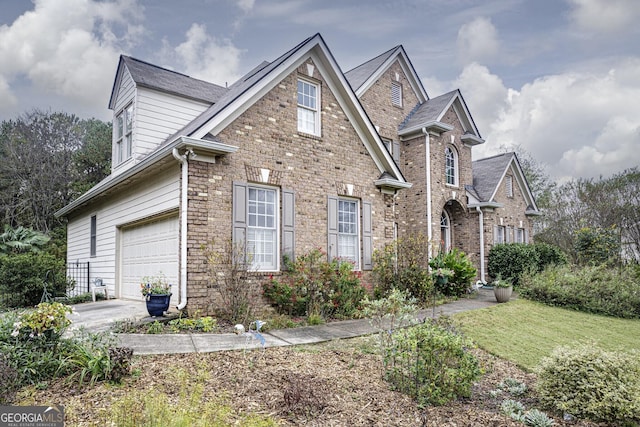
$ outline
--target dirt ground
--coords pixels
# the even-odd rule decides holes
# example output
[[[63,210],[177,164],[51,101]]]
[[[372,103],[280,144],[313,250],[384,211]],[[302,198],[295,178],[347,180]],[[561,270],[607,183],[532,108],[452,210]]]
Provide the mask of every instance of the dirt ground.
[[[64,404],[68,426],[96,425],[96,414],[108,411],[113,400],[144,390],[162,391],[178,400],[196,384],[202,384],[202,400],[221,398],[234,409],[235,413],[249,413],[267,415],[286,426],[523,426],[500,413],[499,405],[506,396],[495,397],[490,393],[506,378],[513,378],[526,383],[529,391],[519,399],[528,410],[538,405],[533,390],[535,375],[523,372],[514,365],[479,350],[475,350],[486,373],[474,387],[471,398],[456,401],[441,407],[419,408],[413,400],[398,392],[392,391],[382,378],[381,363],[377,356],[361,349],[375,345],[375,341],[363,342],[367,337],[352,340],[343,340],[316,345],[262,350],[135,357],[133,365],[134,375],[125,379],[121,385],[97,384],[92,387],[56,381],[43,390],[30,389],[20,394],[22,404]],[[584,422],[566,423],[556,416],[554,425],[593,426],[598,424]]]

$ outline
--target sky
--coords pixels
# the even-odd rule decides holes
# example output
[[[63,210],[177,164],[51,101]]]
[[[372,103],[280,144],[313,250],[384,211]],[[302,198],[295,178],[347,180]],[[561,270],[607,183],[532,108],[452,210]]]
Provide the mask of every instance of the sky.
[[[398,45],[403,45],[430,98],[459,88],[486,144],[474,148],[474,160],[517,147],[543,166],[550,177],[560,183],[571,179],[608,177],[640,164],[640,24],[640,0],[272,0],[0,0],[0,121],[9,120],[34,109],[72,113],[82,118],[113,119],[108,104],[120,53],[222,85],[229,84],[261,62],[274,59],[308,37],[320,32],[342,70],[346,71]]]

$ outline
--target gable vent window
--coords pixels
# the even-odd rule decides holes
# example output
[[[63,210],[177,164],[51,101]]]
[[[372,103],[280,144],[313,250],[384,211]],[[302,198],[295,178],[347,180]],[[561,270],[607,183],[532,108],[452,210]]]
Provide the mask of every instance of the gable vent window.
[[[391,95],[392,105],[400,107],[402,107],[402,85],[396,82],[392,82],[391,91]]]
[[[513,196],[513,177],[509,175],[508,174],[505,178],[506,193],[507,197],[512,198]]]
[[[95,215],[93,215],[90,219],[90,254],[91,258],[96,256],[97,238],[97,219]]]
[[[456,186],[458,185],[458,171],[457,152],[451,147],[447,147],[445,150],[445,177],[447,185]]]

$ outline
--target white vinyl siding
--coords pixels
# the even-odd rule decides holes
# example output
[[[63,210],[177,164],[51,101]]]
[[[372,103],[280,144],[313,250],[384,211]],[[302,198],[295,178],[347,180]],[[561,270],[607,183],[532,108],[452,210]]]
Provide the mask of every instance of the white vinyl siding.
[[[320,94],[318,85],[302,80],[298,80],[297,87],[297,105],[298,103],[297,113],[298,131],[309,134],[319,136],[320,134],[320,117],[319,110],[320,100],[319,98]]]
[[[67,263],[90,261],[91,280],[98,277],[102,278],[112,293],[119,297],[119,293],[115,292],[116,279],[121,280],[116,276],[118,244],[121,244],[119,234],[121,226],[139,221],[156,215],[178,210],[180,192],[179,181],[180,177],[178,164],[176,163],[146,180],[143,185],[132,185],[118,192],[108,200],[108,204],[96,205],[94,211],[81,215],[69,217],[67,244]],[[99,219],[96,226],[96,257],[90,257],[90,239],[86,239],[90,232],[90,217],[96,214]]]

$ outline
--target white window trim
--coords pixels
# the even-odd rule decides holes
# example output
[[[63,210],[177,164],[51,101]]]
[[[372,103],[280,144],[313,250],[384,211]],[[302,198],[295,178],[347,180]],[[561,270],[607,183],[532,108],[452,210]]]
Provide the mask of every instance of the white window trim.
[[[258,189],[274,191],[275,193],[275,209],[274,213],[275,233],[275,254],[274,252],[275,266],[272,268],[262,268],[254,263],[253,259],[248,260],[249,269],[253,271],[264,272],[276,272],[280,270],[280,260],[281,256],[280,239],[280,235],[282,230],[280,222],[280,188],[268,186],[252,184],[247,184],[246,203],[247,214],[246,215],[246,229],[247,235],[246,239],[247,251],[247,256],[252,257],[252,255],[249,250],[249,230],[254,229],[261,229],[258,227],[253,227],[249,225],[249,219],[250,215],[249,210],[249,194],[251,189]]]
[[[129,103],[115,115],[114,126],[114,143],[115,149],[113,165],[117,166],[124,163],[132,157],[133,146],[132,148],[133,140],[133,103]],[[119,134],[119,128],[118,121],[122,116],[123,126],[122,134]],[[127,126],[127,121],[131,121],[131,125]],[[126,120],[128,116],[132,116],[130,120]],[[130,109],[131,113],[127,113]]]
[[[444,252],[447,253],[452,249],[451,221],[451,219],[447,211],[443,209],[441,216],[440,224],[441,234],[441,245]],[[442,222],[443,216],[446,221],[446,227],[443,227]],[[445,228],[445,232],[443,236],[442,234],[443,228]]]
[[[459,177],[458,164],[459,164],[457,151],[454,146],[448,145],[445,149],[445,185],[452,187],[459,187]],[[453,161],[453,183],[448,183],[447,170],[447,150],[451,150]]]
[[[347,259],[343,257],[341,253],[340,240],[340,236],[346,234],[339,231],[340,225],[340,217],[339,213],[340,211],[339,207],[341,202],[355,203],[356,234],[355,243],[356,244],[355,251],[355,260],[348,259],[351,262],[354,262],[354,271],[359,271],[361,267],[361,244],[360,242],[362,237],[361,226],[361,204],[359,199],[354,199],[342,197],[338,197],[338,216],[337,220],[338,230],[337,237],[338,235],[337,256],[340,259]],[[347,235],[352,236],[352,233]]]
[[[297,110],[302,109],[314,112],[316,120],[315,120],[313,133],[309,133],[309,132],[300,128],[300,122],[298,118],[297,123],[297,130],[302,133],[320,137],[321,135],[321,113],[320,109],[321,105],[321,88],[320,84],[303,78],[298,78],[296,84],[296,101],[298,93],[297,88],[297,83],[301,82],[315,87],[316,91],[316,108],[314,109],[308,107],[297,103]]]
[[[90,257],[96,257],[97,253],[97,215],[92,215],[90,218],[90,253]]]
[[[505,187],[506,195],[509,199],[514,197],[513,184],[513,176],[509,175],[505,175]]]

